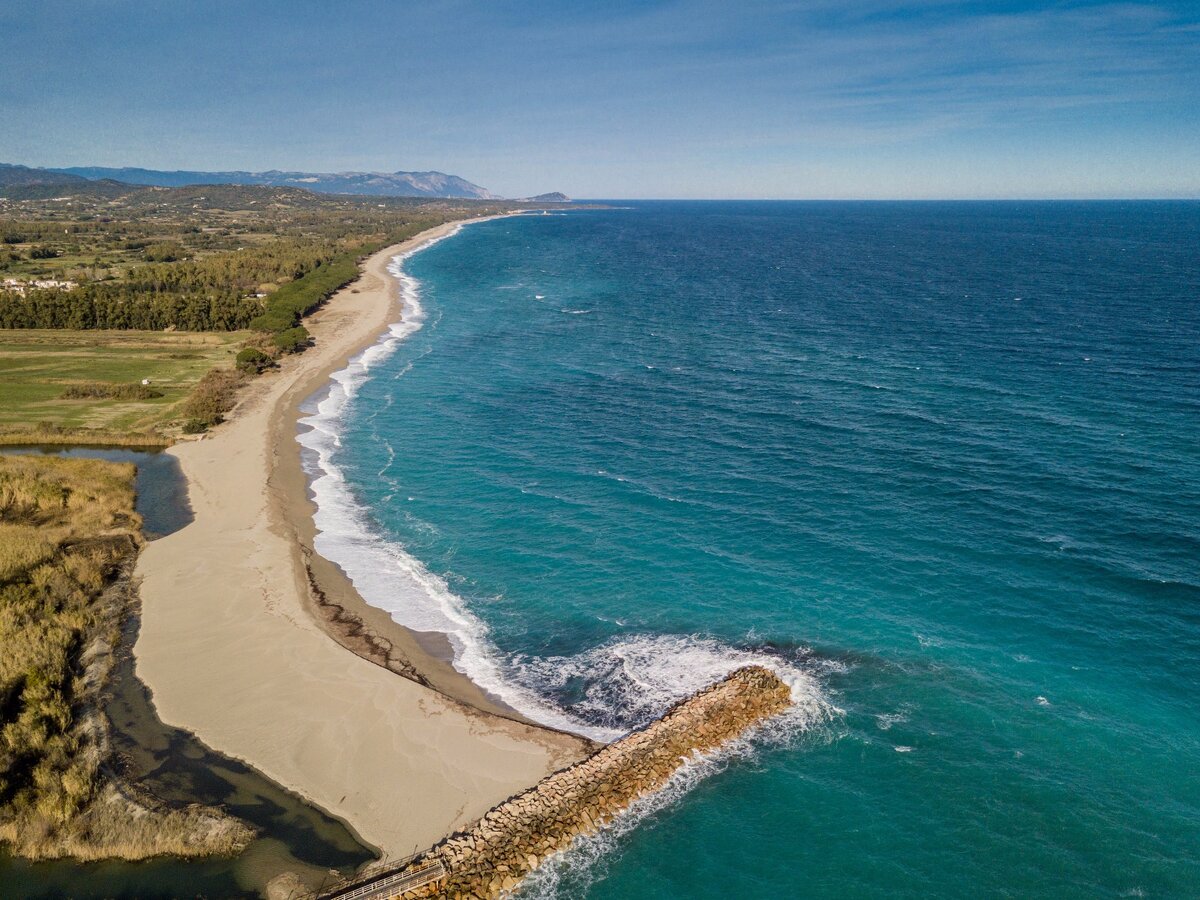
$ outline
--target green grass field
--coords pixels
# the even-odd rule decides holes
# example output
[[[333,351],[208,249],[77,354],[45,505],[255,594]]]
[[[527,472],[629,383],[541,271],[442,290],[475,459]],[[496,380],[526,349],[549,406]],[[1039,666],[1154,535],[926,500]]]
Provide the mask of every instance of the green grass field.
[[[218,365],[230,365],[247,333],[207,333],[119,331],[0,330],[0,428],[7,430],[48,425],[122,433],[146,431],[171,420],[178,405],[206,372]],[[62,399],[63,392],[71,385],[114,384],[138,384],[149,378],[152,388],[164,396],[147,400]]]

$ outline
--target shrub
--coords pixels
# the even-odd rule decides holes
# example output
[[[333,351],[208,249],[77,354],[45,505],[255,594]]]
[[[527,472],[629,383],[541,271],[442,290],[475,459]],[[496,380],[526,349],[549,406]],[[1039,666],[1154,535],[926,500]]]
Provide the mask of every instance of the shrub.
[[[127,400],[149,400],[163,397],[163,393],[145,385],[139,384],[118,384],[98,382],[69,385],[60,396],[64,399],[104,399]]]
[[[265,352],[253,347],[246,347],[237,354],[235,362],[237,369],[246,372],[260,373],[273,365],[273,360]]]
[[[163,242],[146,246],[143,252],[144,259],[151,262],[173,262],[186,258],[187,254],[185,250],[180,244],[173,242]]]
[[[310,345],[310,335],[306,328],[298,325],[275,334],[272,339],[273,346],[286,353],[295,353],[301,351]]]
[[[241,372],[231,369],[213,368],[197,384],[181,408],[181,412],[186,421],[184,427],[186,433],[198,433],[223,421],[224,415],[234,406],[236,389],[243,376]]]

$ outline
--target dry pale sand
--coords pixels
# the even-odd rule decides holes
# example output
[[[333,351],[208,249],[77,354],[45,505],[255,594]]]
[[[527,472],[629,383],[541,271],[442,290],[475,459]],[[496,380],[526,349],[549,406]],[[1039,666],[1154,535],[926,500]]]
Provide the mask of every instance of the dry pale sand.
[[[311,552],[312,522],[294,437],[298,404],[397,318],[396,285],[386,270],[392,256],[446,233],[444,225],[369,258],[362,279],[338,294],[307,323],[317,345],[254,383],[229,422],[204,439],[172,447],[187,478],[194,522],[179,532],[148,544],[139,558],[143,620],[135,649],[137,667],[164,722],[192,731],[212,748],[242,760],[348,823],[366,841],[393,857],[422,849],[553,771],[588,754],[589,742],[481,710],[503,711],[413,637],[359,599],[337,569]],[[438,687],[438,691],[396,674],[401,669]]]

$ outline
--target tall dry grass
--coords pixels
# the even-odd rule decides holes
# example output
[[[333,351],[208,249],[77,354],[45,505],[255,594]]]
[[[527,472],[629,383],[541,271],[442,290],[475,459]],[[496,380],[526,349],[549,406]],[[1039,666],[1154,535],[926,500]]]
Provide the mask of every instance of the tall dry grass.
[[[43,445],[64,446],[86,445],[122,447],[144,449],[160,449],[170,445],[171,439],[155,431],[137,432],[117,432],[91,428],[69,428],[48,424],[30,427],[0,427],[0,446],[39,446]]]
[[[163,852],[194,854],[232,851],[249,840],[249,830],[215,810],[171,810],[134,797],[105,777],[101,768],[110,751],[99,695],[111,666],[111,657],[85,649],[99,645],[113,646],[124,609],[120,603],[105,602],[106,588],[119,568],[131,561],[140,543],[140,518],[134,510],[134,466],[97,460],[0,455],[0,661],[0,841],[9,842],[18,854],[33,857],[75,855],[90,858],[117,855],[135,859]]]
[[[137,548],[140,521],[133,508],[133,466],[86,460],[28,457],[0,457],[0,647],[0,742],[0,833],[16,828],[15,836],[29,840],[64,827],[93,798],[98,761],[84,752],[74,727],[74,706],[80,692],[77,677],[78,649],[97,622],[93,601],[111,570]]]
[[[43,536],[39,529],[34,526],[4,523],[0,521],[0,582],[10,581],[20,576],[49,559],[56,553],[57,548]]]

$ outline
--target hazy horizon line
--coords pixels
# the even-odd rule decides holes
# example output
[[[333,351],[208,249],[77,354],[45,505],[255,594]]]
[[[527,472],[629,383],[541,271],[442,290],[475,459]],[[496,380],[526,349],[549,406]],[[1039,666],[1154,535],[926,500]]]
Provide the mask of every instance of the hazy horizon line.
[[[1200,202],[1200,192],[1176,195],[1039,195],[913,196],[729,196],[699,197],[679,196],[571,197],[574,202],[845,202],[920,202],[941,203],[966,202]],[[394,174],[398,172],[432,172],[462,179],[489,190],[486,185],[442,168],[430,169],[417,168],[388,170],[365,168],[332,168],[323,172],[306,168],[282,168],[275,166],[266,169],[216,168],[157,168],[151,165],[126,163],[118,165],[56,165],[7,162],[3,164],[50,171],[80,168],[133,169],[166,173],[193,172],[211,174],[231,172],[265,173],[270,171],[321,174],[363,173],[368,174]],[[474,200],[478,198],[443,198],[414,195],[372,195],[317,191],[296,184],[292,187],[319,195],[340,196],[392,197],[413,199]],[[497,200],[520,200],[520,197],[498,197]],[[560,192],[554,189],[537,193]]]

